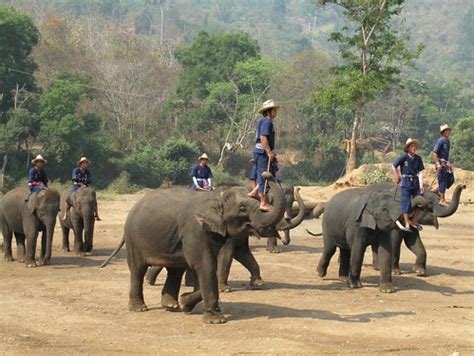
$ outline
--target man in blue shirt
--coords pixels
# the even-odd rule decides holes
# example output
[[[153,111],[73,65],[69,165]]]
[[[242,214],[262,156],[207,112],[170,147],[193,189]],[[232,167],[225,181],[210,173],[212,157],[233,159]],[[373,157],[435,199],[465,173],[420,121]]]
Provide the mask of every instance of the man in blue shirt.
[[[193,181],[192,190],[203,190],[208,191],[212,190],[212,180],[213,176],[210,168],[207,164],[209,160],[209,158],[205,152],[198,159],[199,163],[194,166],[191,173]]]
[[[267,190],[265,192],[265,181],[262,175],[264,171],[270,171],[271,174],[275,176],[277,168],[276,163],[275,142],[275,132],[273,120],[276,118],[278,106],[274,102],[273,100],[268,100],[263,103],[262,107],[259,111],[263,116],[260,120],[257,126],[256,139],[256,144],[253,153],[253,158],[255,167],[252,171],[251,179],[256,179],[253,191],[248,194],[252,197],[260,197],[260,209],[263,211],[269,211],[271,207],[268,202]]]
[[[450,144],[449,137],[452,131],[448,124],[443,124],[440,128],[441,137],[437,141],[433,149],[433,157],[435,161],[435,167],[437,172],[438,186],[438,190],[440,194],[440,198],[439,205],[444,206],[448,206],[445,196],[446,189],[449,189],[454,182],[454,178],[452,166],[449,161]]]
[[[404,231],[410,231],[412,227],[419,229],[418,221],[420,216],[421,211],[417,206],[412,212],[411,202],[411,198],[423,194],[424,190],[423,183],[423,174],[424,166],[421,157],[416,154],[417,149],[420,147],[420,142],[417,140],[409,138],[404,147],[405,154],[402,155],[394,161],[392,168],[397,185],[401,182],[400,195],[401,207],[400,211],[404,218],[405,226],[404,226],[397,220],[397,226]],[[410,215],[413,211],[413,217],[410,221]]]
[[[66,200],[66,210],[64,215],[63,220],[67,219],[70,208],[72,206],[72,202],[69,200],[72,193],[76,192],[79,188],[83,187],[88,187],[91,183],[91,174],[88,168],[91,162],[90,160],[83,156],[77,163],[77,167],[73,168],[72,177],[73,185],[71,189],[68,197]],[[94,208],[95,219],[98,221],[102,221],[98,214],[98,208],[97,203]]]
[[[47,189],[49,180],[48,181],[47,175],[43,168],[47,161],[40,155],[38,155],[30,162],[35,165],[29,170],[28,175],[28,182],[29,188],[31,192],[37,192],[42,190]]]

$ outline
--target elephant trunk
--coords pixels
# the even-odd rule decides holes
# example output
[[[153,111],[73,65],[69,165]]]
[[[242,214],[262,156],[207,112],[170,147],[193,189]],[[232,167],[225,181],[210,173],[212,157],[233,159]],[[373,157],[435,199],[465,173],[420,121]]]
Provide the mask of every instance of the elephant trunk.
[[[289,230],[284,230],[284,238],[282,240],[283,245],[289,245],[291,241],[290,234]]]
[[[284,193],[280,186],[272,180],[267,181],[273,193],[273,200],[272,209],[266,213],[262,211],[257,207],[255,211],[254,219],[251,219],[255,222],[255,226],[257,229],[271,226],[277,224],[283,217],[285,209],[285,198]]]
[[[92,209],[85,209],[85,211],[83,211],[84,231],[84,251],[87,252],[91,252],[93,248],[93,244],[94,226],[95,225],[94,210]]]
[[[444,218],[444,217],[448,217],[452,215],[457,211],[459,204],[462,190],[466,188],[466,185],[462,184],[463,185],[460,184],[455,188],[450,205],[446,207],[440,206],[439,204],[435,203],[433,210],[436,216]]]
[[[54,218],[50,217],[46,218],[45,222],[46,234],[46,246],[44,256],[44,261],[47,262],[50,260],[52,253],[52,247],[53,237],[56,220],[56,215]]]
[[[305,207],[304,202],[299,192],[301,188],[297,188],[295,192],[296,201],[298,202],[298,206],[299,208],[297,216],[291,219],[283,219],[278,223],[277,228],[277,229],[281,231],[284,230],[289,230],[294,228],[298,226],[303,221],[305,214]],[[286,234],[285,232],[285,236],[286,238]]]

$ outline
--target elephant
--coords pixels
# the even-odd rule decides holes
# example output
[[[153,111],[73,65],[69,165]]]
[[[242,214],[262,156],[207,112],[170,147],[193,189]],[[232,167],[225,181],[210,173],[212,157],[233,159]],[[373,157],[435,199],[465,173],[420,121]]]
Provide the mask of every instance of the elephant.
[[[24,263],[25,261],[27,267],[37,267],[35,256],[38,233],[42,231],[42,238],[39,262],[40,265],[44,265],[49,264],[51,258],[53,235],[60,204],[60,197],[58,192],[52,189],[46,189],[38,192],[32,193],[27,201],[24,200],[29,194],[28,188],[17,188],[8,192],[4,198],[0,210],[0,219],[4,241],[4,260],[8,262],[13,261],[12,252],[12,236],[15,235],[17,246],[17,258],[19,262]],[[25,247],[25,238],[26,240],[26,250]]]
[[[245,239],[228,239],[219,251],[218,260],[218,274],[219,290],[222,292],[230,292],[231,290],[228,284],[228,278],[233,258],[240,262],[250,273],[250,286],[258,288],[263,286],[264,282],[260,274],[260,268],[249,247],[249,238]],[[305,207],[304,202],[299,193],[299,188],[295,192],[297,199],[299,208],[297,216],[289,219],[284,218],[275,225],[276,230],[285,232],[289,244],[289,230],[294,228],[300,224],[303,220],[305,215]],[[285,196],[286,206],[285,210],[288,211],[288,206],[292,206],[294,199],[293,186],[287,185],[281,185]],[[154,285],[158,276],[162,269],[159,267],[152,267],[147,271],[146,280],[150,285]],[[186,285],[193,286],[192,275],[186,272]],[[275,240],[275,247],[277,238],[275,236],[267,238],[269,240]],[[270,203],[274,200],[270,192]],[[291,205],[288,205],[288,201],[291,201]]]
[[[70,252],[69,243],[69,232],[72,228],[74,232],[74,251],[78,257],[83,257],[85,252],[91,252],[93,247],[93,243],[95,219],[95,211],[97,204],[96,194],[93,188],[84,186],[72,193],[68,190],[63,191],[61,195],[61,211],[66,212],[66,199],[72,204],[68,215],[66,219],[60,219],[60,223],[63,237],[62,250],[66,252]]]
[[[219,294],[217,276],[217,257],[220,249],[228,239],[246,239],[253,234],[275,225],[283,218],[285,205],[283,192],[274,181],[268,181],[275,194],[272,208],[268,213],[260,210],[258,201],[247,196],[247,191],[241,187],[219,188],[211,192],[197,192],[181,187],[174,187],[166,189],[159,189],[146,195],[132,208],[125,223],[123,239],[113,253],[100,267],[104,267],[126,242],[127,261],[131,276],[129,299],[129,310],[134,311],[147,311],[143,295],[143,280],[149,266],[159,266],[166,267],[168,273],[162,292],[161,305],[169,309],[190,312],[200,301],[204,301],[203,316],[205,322],[215,324],[227,322],[219,307]],[[187,268],[193,272],[195,279],[193,292],[183,294],[178,298],[182,276]]]
[[[402,241],[415,254],[416,258],[415,264],[413,268],[417,276],[426,276],[426,268],[427,252],[421,240],[419,232],[415,230],[410,232],[399,231],[392,244],[393,254],[393,262],[392,269],[395,275],[400,275],[401,271],[399,265],[401,245]],[[419,223],[425,225],[431,225],[438,229],[439,225],[437,218],[445,218],[451,216],[456,212],[459,205],[462,190],[466,188],[466,185],[460,184],[455,188],[450,205],[445,207],[439,205],[440,196],[436,193],[430,191],[428,186],[426,186],[423,195],[428,202],[428,209],[424,210]],[[368,189],[381,189],[393,192],[396,188],[391,184],[378,184]],[[373,265],[376,270],[379,264],[377,250],[376,246],[372,246]]]
[[[392,261],[392,241],[398,234],[398,229],[395,223],[400,216],[400,207],[399,202],[395,200],[392,192],[357,188],[341,192],[332,197],[326,205],[323,220],[323,231],[324,249],[317,268],[318,275],[324,278],[331,258],[339,246],[340,251],[340,258],[339,277],[347,280],[350,288],[361,288],[360,276],[364,254],[368,245],[376,244],[378,248],[378,253],[380,272],[380,291],[386,293],[394,292],[391,273]],[[412,200],[412,205],[425,207],[427,203],[423,197],[419,196]]]

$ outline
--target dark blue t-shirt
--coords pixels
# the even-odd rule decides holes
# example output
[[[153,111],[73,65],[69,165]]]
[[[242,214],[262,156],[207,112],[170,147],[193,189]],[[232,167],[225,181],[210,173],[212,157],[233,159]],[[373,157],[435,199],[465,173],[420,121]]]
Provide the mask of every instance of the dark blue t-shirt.
[[[444,137],[440,137],[437,141],[433,149],[433,152],[437,153],[437,154],[440,159],[449,160],[450,143],[449,139],[448,139]]]
[[[208,179],[213,177],[212,172],[209,166],[207,166],[207,165],[203,167],[199,164],[198,164],[194,166],[192,170],[192,177],[196,177],[198,179]]]
[[[275,134],[273,122],[270,118],[266,117],[262,117],[259,122],[257,126],[256,141],[256,147],[255,151],[259,153],[263,153],[266,151],[260,147],[261,141],[260,136],[267,136],[269,143],[270,149],[273,150],[275,149]]]
[[[407,153],[406,153],[397,158],[392,165],[396,168],[400,167],[400,169],[402,176],[402,182],[401,186],[408,188],[418,188],[419,186],[418,173],[425,169],[422,160],[420,156],[416,155],[412,157]]]
[[[77,183],[81,183],[87,186],[91,184],[91,176],[90,172],[86,169],[87,170],[83,171],[78,167],[75,167],[72,173],[72,180],[75,184]]]
[[[40,182],[47,186],[48,182],[48,179],[46,174],[44,170],[37,170],[36,167],[33,167],[29,170],[28,175],[28,183]]]

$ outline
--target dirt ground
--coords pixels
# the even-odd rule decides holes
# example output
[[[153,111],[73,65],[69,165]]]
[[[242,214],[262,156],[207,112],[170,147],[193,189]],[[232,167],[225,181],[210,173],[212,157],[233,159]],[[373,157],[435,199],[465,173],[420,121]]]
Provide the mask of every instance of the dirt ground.
[[[140,195],[118,196],[111,200],[99,202],[103,221],[97,224],[93,254],[83,259],[60,251],[60,230],[56,232],[51,266],[27,269],[23,264],[0,262],[0,354],[106,354],[183,353],[187,354],[276,353],[344,354],[349,353],[370,354],[374,353],[447,355],[458,352],[462,355],[474,353],[474,205],[463,205],[453,217],[442,220],[440,230],[426,227],[422,234],[428,253],[429,277],[417,277],[410,271],[414,258],[405,247],[402,251],[402,276],[394,277],[395,294],[382,294],[377,289],[378,275],[370,266],[371,257],[368,251],[363,271],[363,289],[351,290],[337,279],[336,257],[332,263],[327,278],[322,280],[316,275],[315,268],[321,253],[322,239],[306,235],[305,228],[320,232],[321,220],[307,220],[293,232],[292,245],[283,248],[283,254],[270,254],[265,251],[265,241],[253,239],[252,244],[266,284],[262,290],[251,290],[248,286],[249,274],[238,263],[234,263],[230,279],[234,292],[221,295],[222,308],[230,321],[223,325],[203,325],[200,306],[191,315],[167,312],[159,305],[163,275],[156,286],[145,286],[145,299],[151,310],[144,313],[132,313],[127,310],[129,276],[123,250],[105,270],[97,268],[120,240],[126,214]]]

